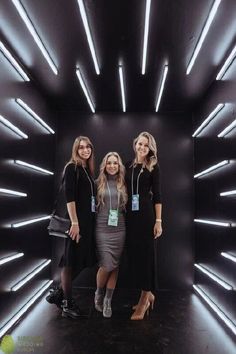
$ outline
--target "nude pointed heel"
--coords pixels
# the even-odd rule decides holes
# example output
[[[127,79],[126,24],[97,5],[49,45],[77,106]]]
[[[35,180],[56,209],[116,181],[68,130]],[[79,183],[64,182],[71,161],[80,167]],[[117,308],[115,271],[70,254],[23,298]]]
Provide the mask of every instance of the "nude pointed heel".
[[[143,320],[145,316],[146,313],[148,317],[149,315],[150,302],[148,300],[146,304],[141,306],[137,306],[137,307],[134,313],[132,314],[131,319],[132,320]],[[142,310],[139,311],[139,307],[142,307]]]
[[[154,309],[155,297],[152,293],[151,293],[148,299],[151,305],[151,309],[153,310]],[[136,309],[138,305],[138,304],[135,305],[131,308],[134,310],[136,310]]]

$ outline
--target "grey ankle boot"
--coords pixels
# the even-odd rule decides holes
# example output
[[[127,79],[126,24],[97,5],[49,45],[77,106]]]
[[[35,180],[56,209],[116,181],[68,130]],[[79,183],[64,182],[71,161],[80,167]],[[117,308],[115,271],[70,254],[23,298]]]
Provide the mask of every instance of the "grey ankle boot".
[[[105,297],[103,303],[103,317],[108,318],[110,318],[112,315],[111,301],[112,300]]]
[[[97,311],[102,312],[103,312],[103,302],[104,296],[101,294],[97,294],[97,292],[95,292],[94,302],[95,308]]]

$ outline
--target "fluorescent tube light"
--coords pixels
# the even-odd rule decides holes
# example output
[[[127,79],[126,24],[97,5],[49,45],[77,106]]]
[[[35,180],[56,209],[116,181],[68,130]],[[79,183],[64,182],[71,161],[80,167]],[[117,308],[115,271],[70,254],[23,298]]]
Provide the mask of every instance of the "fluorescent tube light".
[[[82,76],[79,68],[77,68],[76,71],[77,76],[79,80],[81,86],[85,95],[92,112],[95,113],[95,109],[93,104],[92,102],[86,86]]]
[[[222,252],[221,251],[221,255],[226,258],[236,263],[236,256],[231,255],[230,253]]]
[[[220,137],[218,138],[223,137],[226,135],[232,130],[236,127],[236,120],[235,120],[222,131],[216,136]]]
[[[53,282],[53,280],[51,280],[45,282],[42,287],[40,287],[34,295],[26,301],[26,302],[20,310],[16,312],[14,316],[6,323],[0,328],[0,338],[20,319],[23,315],[39,298],[50,286]]]
[[[27,194],[25,193],[16,191],[3,188],[0,188],[0,193],[2,193],[8,195],[12,195],[16,196],[27,197]]]
[[[195,175],[194,174],[194,178],[195,178],[199,177],[219,168],[229,164],[231,162],[228,160],[224,160],[219,163],[208,168],[207,169],[200,172]]]
[[[123,68],[120,64],[119,69],[119,74],[120,84],[121,92],[122,102],[123,112],[126,112],[126,103],[125,96],[124,81]]]
[[[52,260],[48,260],[46,261],[45,261],[37,267],[35,269],[22,279],[18,281],[15,285],[11,287],[11,291],[16,291],[20,289],[22,287],[29,281],[37,274],[47,266],[51,261]]]
[[[225,324],[236,336],[236,327],[232,320],[228,318],[225,314],[212,300],[199,286],[193,285],[193,286],[195,290],[206,302],[210,307]]]
[[[205,24],[202,30],[201,34],[195,47],[194,51],[187,67],[187,69],[186,74],[188,75],[191,71],[197,57],[199,53],[206,36],[209,30],[211,24],[214,18],[218,8],[221,2],[221,0],[215,0],[213,5],[211,9]]]
[[[22,68],[15,59],[10,52],[2,42],[0,40],[0,50],[1,50],[3,54],[10,63],[18,73],[24,81],[30,81],[29,77],[28,76],[24,71]]]
[[[48,125],[48,124],[39,117],[24,101],[18,98],[15,100],[17,104],[21,107],[30,115],[39,123],[48,131],[52,134],[55,134],[55,131],[51,128]]]
[[[24,256],[24,253],[15,253],[15,254],[8,256],[0,258],[0,265],[2,265],[6,263],[21,257]]]
[[[58,73],[58,71],[51,57],[42,41],[39,36],[32,23],[32,22],[29,17],[24,8],[19,0],[12,0],[12,1],[16,8],[18,12],[28,29],[36,43],[41,52],[48,63],[54,74],[57,75]]]
[[[24,133],[18,128],[15,126],[9,121],[2,116],[0,114],[0,122],[2,123],[11,130],[19,136],[25,139],[28,139],[28,136]]]
[[[80,12],[84,27],[86,33],[87,39],[92,57],[93,60],[96,73],[98,76],[100,73],[100,71],[98,63],[94,45],[93,42],[90,29],[89,26],[87,17],[84,5],[83,0],[78,0],[78,4],[79,6]]]
[[[194,222],[202,223],[207,224],[218,226],[227,227],[231,227],[231,223],[227,222],[223,222],[211,220],[201,219],[194,219]]]
[[[232,190],[230,191],[222,192],[221,191],[220,196],[224,196],[235,195],[236,194],[236,190]]]
[[[215,118],[217,114],[223,109],[225,105],[221,103],[222,104],[218,104],[217,106],[203,122],[196,130],[193,134],[192,137],[196,137],[209,123],[209,122],[213,120],[214,116]]]
[[[145,20],[144,35],[143,44],[143,48],[142,65],[142,75],[144,75],[146,71],[146,67],[147,51],[148,42],[149,26],[150,14],[151,0],[146,0]]]
[[[235,59],[236,55],[236,46],[235,46],[226,60],[216,77],[216,80],[221,80],[224,76],[227,71]]]
[[[163,92],[166,79],[168,71],[168,65],[166,65],[164,66],[164,70],[163,74],[160,88],[157,101],[156,106],[156,112],[158,112]]]
[[[54,175],[54,173],[50,171],[37,166],[20,160],[14,160],[14,163],[28,168],[38,171],[45,173],[45,174]]]
[[[11,225],[12,228],[16,228],[20,227],[34,223],[41,221],[46,220],[51,218],[51,215],[47,215],[49,216],[46,216],[38,218],[28,220],[12,224]]]
[[[233,287],[222,279],[219,276],[208,270],[204,267],[198,264],[194,264],[195,267],[197,268],[206,275],[223,287],[227,290],[233,290]]]

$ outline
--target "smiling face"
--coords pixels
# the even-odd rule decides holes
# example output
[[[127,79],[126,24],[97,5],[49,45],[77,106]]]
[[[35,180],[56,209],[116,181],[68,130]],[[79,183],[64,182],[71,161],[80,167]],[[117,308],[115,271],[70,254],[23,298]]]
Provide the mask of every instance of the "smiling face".
[[[90,158],[92,151],[91,145],[86,141],[85,140],[81,140],[78,147],[78,154],[81,159],[86,161],[87,160]]]
[[[113,155],[110,155],[107,159],[105,169],[107,174],[112,175],[116,175],[119,171],[119,162],[117,157]]]
[[[138,162],[143,162],[144,160],[147,156],[150,150],[149,147],[149,143],[147,138],[143,136],[141,136],[137,141],[135,146],[135,150]]]

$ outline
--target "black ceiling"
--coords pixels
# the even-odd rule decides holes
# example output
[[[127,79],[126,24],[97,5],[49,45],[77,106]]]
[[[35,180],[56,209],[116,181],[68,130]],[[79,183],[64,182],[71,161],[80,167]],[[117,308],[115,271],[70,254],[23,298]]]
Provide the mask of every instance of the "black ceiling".
[[[236,37],[236,0],[222,0],[220,6],[190,75],[186,76],[186,68],[214,0],[152,0],[151,9],[146,75],[141,75],[141,67],[145,6],[145,0],[84,0],[85,7],[97,53],[101,74],[96,75],[80,14],[77,0],[20,0],[59,70],[58,76],[54,75],[28,31],[11,0],[0,0],[0,38],[12,51],[37,85],[55,108],[74,109],[89,112],[90,110],[75,73],[76,66],[80,67],[85,79],[97,111],[122,112],[118,72],[118,64],[121,59],[124,65],[127,107],[127,112],[154,112],[157,93],[164,63],[168,62],[169,70],[160,110],[162,112],[186,111],[201,98],[215,78],[216,73],[234,44]],[[12,74],[4,70],[4,59],[0,58],[1,71],[0,86],[13,79]]]

